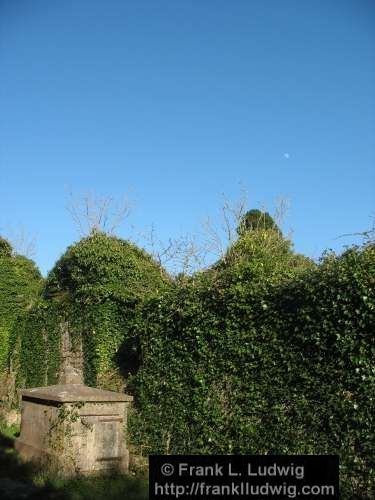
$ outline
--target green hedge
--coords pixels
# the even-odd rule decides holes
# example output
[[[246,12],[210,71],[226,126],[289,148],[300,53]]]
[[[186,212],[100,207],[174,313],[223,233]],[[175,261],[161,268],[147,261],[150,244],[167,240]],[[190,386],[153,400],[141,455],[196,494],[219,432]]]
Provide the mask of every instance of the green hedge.
[[[169,279],[165,271],[153,261],[151,257],[142,250],[124,240],[101,233],[95,233],[68,248],[47,277],[42,300],[33,308],[20,329],[17,337],[18,347],[14,354],[20,367],[20,381],[27,386],[42,385],[56,383],[60,362],[60,345],[62,328],[68,327],[75,349],[82,340],[84,359],[84,374],[85,382],[93,386],[97,385],[109,388],[119,388],[131,369],[123,358],[119,359],[117,355],[123,344],[128,345],[136,337],[130,327],[136,304],[148,295],[156,294],[168,285]]]
[[[27,313],[40,294],[43,282],[41,275],[33,262],[29,259],[23,256],[13,254],[11,245],[4,239],[0,237],[0,373],[7,369],[9,349],[14,348],[10,338],[13,327],[17,327],[18,323]]]
[[[375,255],[373,246],[348,250],[341,256],[327,255],[317,267],[294,256],[281,241],[279,246],[259,245],[261,237],[257,234],[250,260],[243,251],[232,263],[199,275],[192,279],[184,279],[162,297],[148,301],[139,312],[139,322],[143,324],[142,345],[143,365],[131,382],[136,399],[136,408],[130,424],[131,434],[135,443],[154,453],[339,453],[341,461],[342,490],[344,498],[371,498],[374,486],[374,447],[375,437],[373,421],[375,384],[374,351],[374,298]],[[250,248],[249,241],[236,244]],[[273,258],[273,268],[266,263]]]
[[[183,278],[164,296],[147,302],[139,312],[139,323],[143,326],[142,341],[143,364],[139,373],[133,380],[133,389],[141,417],[135,419],[131,427],[135,441],[155,452],[185,452],[198,453],[240,451],[241,436],[245,428],[254,426],[249,415],[240,416],[238,412],[247,411],[248,405],[243,403],[250,394],[256,407],[255,397],[260,397],[256,381],[260,375],[259,355],[264,352],[264,356],[272,356],[271,351],[264,344],[259,351],[258,318],[264,311],[261,297],[267,287],[279,285],[307,269],[316,267],[311,261],[294,254],[289,241],[283,239],[279,232],[271,230],[248,231],[229,248],[224,258],[211,269],[192,278]],[[247,382],[241,357],[245,358],[247,366],[255,371],[250,373],[251,389],[246,386]],[[258,353],[249,366],[247,357],[250,353]],[[244,427],[237,425],[239,418],[244,420]],[[237,412],[237,417],[233,418],[232,411]],[[265,357],[260,360],[266,363]]]

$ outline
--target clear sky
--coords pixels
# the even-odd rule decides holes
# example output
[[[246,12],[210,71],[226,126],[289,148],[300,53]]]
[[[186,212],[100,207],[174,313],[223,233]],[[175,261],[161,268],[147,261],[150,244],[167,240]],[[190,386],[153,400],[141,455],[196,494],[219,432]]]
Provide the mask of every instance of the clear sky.
[[[316,258],[328,247],[338,251],[355,240],[338,236],[371,228],[375,210],[375,2],[371,0],[133,0],[0,0],[0,234],[23,229],[37,240],[35,260],[45,274],[68,246],[79,237],[66,207],[69,188],[78,195],[88,191],[118,199],[128,193],[134,204],[129,222],[141,230],[153,223],[163,239],[194,231],[204,217],[217,215],[224,194],[235,200],[242,186],[248,191],[249,208],[268,207],[271,212],[277,198],[289,199],[290,211],[284,227],[292,230],[296,250]],[[126,222],[118,234],[127,237]]]

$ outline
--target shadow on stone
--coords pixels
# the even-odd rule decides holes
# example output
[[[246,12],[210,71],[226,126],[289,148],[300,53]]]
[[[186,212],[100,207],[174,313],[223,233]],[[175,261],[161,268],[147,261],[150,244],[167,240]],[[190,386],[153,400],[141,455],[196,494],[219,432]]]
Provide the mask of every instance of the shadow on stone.
[[[0,498],[3,500],[19,500],[23,499],[27,500],[46,499],[65,499],[64,495],[50,487],[37,488],[32,481],[32,476],[36,473],[38,469],[36,464],[22,462],[17,452],[14,447],[14,439],[5,435],[0,431]]]

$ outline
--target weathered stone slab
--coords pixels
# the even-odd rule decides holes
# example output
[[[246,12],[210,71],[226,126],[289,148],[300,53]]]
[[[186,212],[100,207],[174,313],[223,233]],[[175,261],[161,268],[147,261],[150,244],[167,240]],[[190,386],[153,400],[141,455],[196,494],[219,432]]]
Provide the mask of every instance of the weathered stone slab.
[[[58,402],[76,402],[80,401],[103,402],[129,402],[133,400],[133,397],[128,395],[105,390],[98,389],[86,386],[82,384],[60,384],[50,386],[27,389],[20,391],[23,400],[39,399]]]
[[[69,384],[35,388],[22,391],[21,435],[16,441],[16,448],[26,460],[43,460],[59,464],[69,473],[78,472],[84,474],[109,471],[127,471],[129,462],[129,454],[126,444],[124,431],[126,426],[128,408],[133,398],[128,395],[88,387],[82,384]]]

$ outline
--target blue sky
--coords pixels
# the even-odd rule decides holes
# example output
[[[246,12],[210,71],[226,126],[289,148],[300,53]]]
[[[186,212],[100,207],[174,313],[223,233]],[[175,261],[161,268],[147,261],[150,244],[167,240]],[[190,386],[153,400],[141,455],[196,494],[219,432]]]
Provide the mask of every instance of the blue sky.
[[[235,0],[175,1],[21,0],[0,0],[0,233],[18,232],[22,228],[37,241],[35,260],[45,274],[69,245],[79,237],[66,207],[70,188],[77,196],[88,191],[118,199],[127,193],[133,202],[132,215],[119,231],[120,236],[127,237],[130,223],[140,230],[153,224],[162,240],[195,231],[206,215],[215,219],[222,203],[222,193],[233,200],[239,197],[241,186],[247,190],[250,208],[265,206],[272,212],[276,199],[287,199],[291,205],[284,229],[292,229],[295,250],[316,258],[327,248],[338,250],[358,239],[338,236],[370,229],[375,212],[375,2],[363,0]]]

